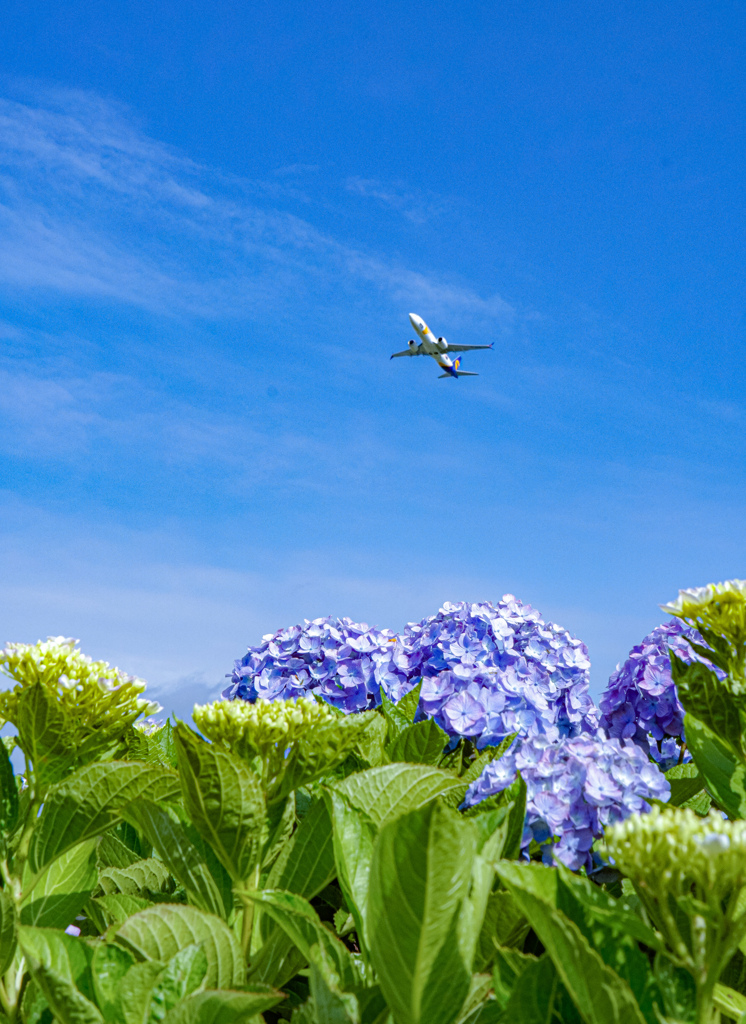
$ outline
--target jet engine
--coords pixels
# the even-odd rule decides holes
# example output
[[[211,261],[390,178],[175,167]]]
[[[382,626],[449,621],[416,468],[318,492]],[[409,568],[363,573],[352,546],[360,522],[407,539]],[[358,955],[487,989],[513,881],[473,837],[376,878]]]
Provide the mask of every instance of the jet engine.
[[[448,347],[447,341],[445,337],[438,337],[437,340],[437,345],[441,351],[446,351]]]
[[[413,338],[408,341],[408,345],[411,349],[412,348],[416,347],[416,343]]]

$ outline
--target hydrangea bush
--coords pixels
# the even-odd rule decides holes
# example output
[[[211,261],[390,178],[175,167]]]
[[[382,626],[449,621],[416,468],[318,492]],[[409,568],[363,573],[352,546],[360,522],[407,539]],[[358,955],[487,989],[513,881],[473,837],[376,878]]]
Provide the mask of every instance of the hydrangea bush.
[[[85,657],[64,637],[35,645],[7,645],[0,658],[9,686],[0,696],[0,711],[19,731],[0,745],[0,1023],[195,1024],[218,1020],[261,1024],[454,1024],[519,1021],[715,1024],[746,1019],[746,702],[746,583],[732,581],[685,594],[668,609],[699,634],[690,652],[674,647],[684,634],[669,626],[653,632],[615,675],[602,726],[587,696],[587,657],[581,644],[511,598],[494,605],[453,605],[395,635],[325,619],[268,639],[255,665],[233,682],[253,699],[219,701],[193,709],[197,731],[182,721],[138,728],[136,720],[149,710],[140,681]],[[675,685],[694,762],[669,771],[670,785],[647,752],[684,737],[664,700]],[[278,700],[256,694],[256,679],[266,670],[261,686],[307,688],[300,696]],[[640,713],[633,732],[617,709],[629,702]],[[318,681],[327,660],[348,667]],[[666,637],[673,637],[670,677],[663,659]],[[8,756],[17,743],[24,767]],[[499,751],[488,744],[510,731]]]

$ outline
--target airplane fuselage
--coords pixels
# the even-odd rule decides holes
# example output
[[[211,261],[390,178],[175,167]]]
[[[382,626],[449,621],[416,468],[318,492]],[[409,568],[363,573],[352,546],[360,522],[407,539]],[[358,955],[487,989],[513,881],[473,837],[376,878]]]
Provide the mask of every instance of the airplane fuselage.
[[[453,360],[447,353],[448,343],[444,337],[436,338],[432,333],[422,318],[415,314],[409,313],[410,322],[420,339],[424,353],[432,357],[444,371],[457,378],[457,370],[460,359]]]

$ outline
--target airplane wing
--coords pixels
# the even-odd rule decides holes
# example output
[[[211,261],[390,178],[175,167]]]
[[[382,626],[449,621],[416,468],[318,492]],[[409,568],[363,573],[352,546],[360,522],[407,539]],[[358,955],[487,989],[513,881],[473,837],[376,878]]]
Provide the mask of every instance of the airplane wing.
[[[489,349],[493,348],[493,344],[485,345],[458,345],[449,343],[447,350],[449,352],[460,352],[476,350]]]
[[[458,377],[465,376],[478,376],[479,374],[474,372],[457,370],[456,372]],[[440,374],[438,379],[442,379],[454,376],[450,373]]]
[[[423,354],[420,349],[420,346],[416,346],[418,347],[408,349],[400,352],[394,353],[390,358],[392,359],[397,357],[410,356],[414,356]]]

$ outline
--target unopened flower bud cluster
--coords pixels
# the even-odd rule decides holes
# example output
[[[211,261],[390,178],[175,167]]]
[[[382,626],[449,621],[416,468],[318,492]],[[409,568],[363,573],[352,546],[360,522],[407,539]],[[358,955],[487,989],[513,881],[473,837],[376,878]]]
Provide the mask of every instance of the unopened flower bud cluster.
[[[606,830],[605,839],[607,849],[616,866],[636,884],[657,892],[667,891],[675,896],[689,892],[695,885],[701,898],[714,905],[734,890],[740,890],[746,883],[746,820],[728,821],[715,811],[706,817],[699,817],[690,809],[662,808],[655,806],[649,814],[635,814]]]
[[[95,661],[78,649],[78,640],[62,637],[48,637],[46,641],[40,641],[35,644],[9,643],[0,652],[0,669],[17,683],[12,689],[0,692],[0,716],[6,721],[16,723],[18,699],[23,690],[39,682],[55,695],[63,711],[72,712],[81,724],[93,728],[105,727],[107,719],[151,714],[161,709],[157,703],[140,698],[146,686],[144,681],[125,673],[103,661]]]
[[[259,752],[281,745],[286,748],[299,738],[310,733],[313,729],[331,723],[336,716],[330,708],[313,700],[300,698],[293,700],[275,702],[261,699],[252,704],[246,702],[223,700],[204,705],[195,705],[193,716],[196,725],[206,738],[240,754],[253,750]]]

